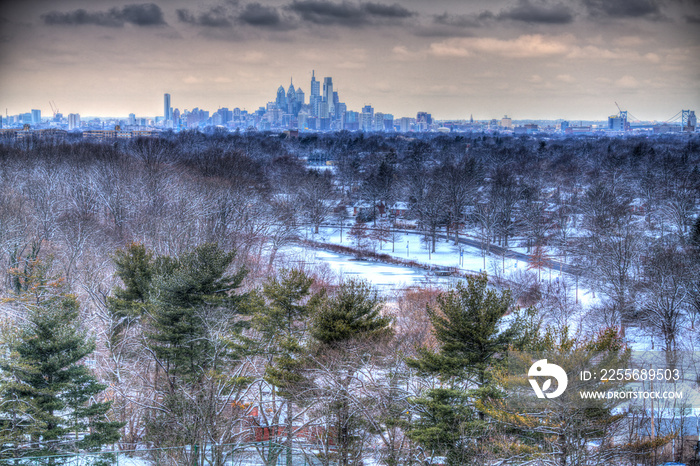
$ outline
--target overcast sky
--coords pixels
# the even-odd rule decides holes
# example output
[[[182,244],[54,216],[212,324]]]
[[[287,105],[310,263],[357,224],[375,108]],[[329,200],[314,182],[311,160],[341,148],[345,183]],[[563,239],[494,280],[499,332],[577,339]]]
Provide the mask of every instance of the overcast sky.
[[[439,0],[427,1],[224,0],[202,1],[158,0],[152,3],[133,3],[110,0],[24,0],[0,5],[0,108],[11,115],[37,108],[50,115],[49,101],[54,101],[61,112],[96,116],[163,115],[163,92],[172,94],[172,106],[181,110],[199,107],[213,112],[220,107],[238,107],[252,111],[274,99],[278,86],[301,86],[308,99],[312,69],[319,81],[330,75],[341,98],[354,111],[369,103],[378,111],[401,117],[427,110],[437,119],[489,118],[603,119],[616,112],[615,102],[639,119],[664,121],[684,109],[700,110],[700,2],[696,0],[523,0],[492,1]]]

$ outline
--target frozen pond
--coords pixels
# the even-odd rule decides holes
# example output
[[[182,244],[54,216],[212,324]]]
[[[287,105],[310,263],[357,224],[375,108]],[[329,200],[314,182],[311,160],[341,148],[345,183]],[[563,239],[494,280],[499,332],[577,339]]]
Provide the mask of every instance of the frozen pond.
[[[358,260],[351,256],[323,250],[298,247],[289,247],[280,250],[278,254],[283,255],[286,262],[293,266],[302,265],[306,267],[320,266],[322,268],[326,267],[337,278],[343,279],[356,278],[368,281],[382,293],[389,293],[394,290],[420,286],[423,287],[428,286],[447,287],[458,279],[454,277],[436,277],[426,270],[418,268],[412,268],[372,261]]]

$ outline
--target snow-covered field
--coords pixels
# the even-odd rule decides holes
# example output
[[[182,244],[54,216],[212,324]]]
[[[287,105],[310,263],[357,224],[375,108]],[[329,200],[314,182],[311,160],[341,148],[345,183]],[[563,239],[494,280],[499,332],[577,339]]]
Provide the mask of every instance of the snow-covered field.
[[[326,267],[337,278],[357,278],[367,280],[383,294],[390,295],[392,291],[417,286],[433,286],[446,288],[457,283],[459,277],[439,277],[433,271],[367,260],[358,260],[354,256],[301,246],[290,246],[280,250],[279,262],[312,264],[316,267]],[[486,270],[490,276],[499,275],[507,278],[528,269],[529,264],[525,261],[494,254],[483,256],[481,249],[464,245],[456,246],[452,242],[441,238],[436,245],[436,253],[431,252],[428,245],[419,233],[398,233],[394,239],[393,252],[391,242],[380,244],[375,241],[372,248],[375,252],[433,267],[437,269],[444,267],[456,268],[462,273],[478,273]],[[575,286],[575,278],[557,270],[543,268],[539,271],[530,268],[531,273],[539,275],[539,279],[545,284],[567,284],[572,301],[576,304],[568,318],[572,331],[583,321],[591,308],[600,304],[600,296],[580,284]],[[339,227],[322,227],[318,234],[306,233],[306,238],[320,243],[327,243],[354,247],[353,239],[347,234],[350,229],[346,226],[341,237]],[[649,335],[633,327],[627,336],[635,350],[648,350],[654,347]]]
[[[527,267],[527,263],[514,259],[491,255],[484,257],[480,249],[464,245],[455,246],[452,240],[439,239],[436,244],[436,252],[431,252],[428,244],[424,242],[422,234],[414,233],[397,232],[392,246],[392,241],[381,243],[374,241],[371,249],[376,252],[437,267],[455,267],[464,272],[478,273],[485,270],[492,274],[494,268],[499,268],[501,273]],[[347,225],[343,230],[343,236],[341,241],[340,228],[336,227],[321,227],[318,234],[308,234],[307,238],[315,241],[349,246],[353,246],[353,239],[348,235],[349,229]]]
[[[409,267],[368,260],[359,260],[353,256],[309,247],[291,246],[281,249],[279,253],[278,263],[326,265],[339,278],[357,277],[368,281],[381,292],[416,286],[435,286],[446,287],[455,283],[459,278],[437,276],[434,271],[444,268],[455,268],[462,274],[486,272],[490,275],[507,277],[528,269],[529,264],[525,261],[496,254],[483,255],[482,249],[465,245],[454,245],[452,240],[439,239],[434,254],[429,248],[422,235],[417,233],[400,232],[395,235],[393,246],[391,241],[380,244],[376,241],[372,243],[371,251],[420,264],[428,268]],[[306,233],[304,238],[315,242],[354,247],[353,239],[348,235],[349,228],[345,226],[341,240],[340,227],[321,227],[318,234]],[[573,282],[574,278],[555,270],[544,268],[539,271],[540,279],[544,282],[556,283],[560,280],[568,280]],[[595,300],[593,295],[587,290],[579,289],[578,300],[585,307]]]

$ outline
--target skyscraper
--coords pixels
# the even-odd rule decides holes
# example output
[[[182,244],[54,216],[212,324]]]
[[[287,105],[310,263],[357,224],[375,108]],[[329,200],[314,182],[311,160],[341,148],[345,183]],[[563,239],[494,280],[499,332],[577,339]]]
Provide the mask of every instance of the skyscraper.
[[[316,97],[320,96],[320,82],[315,79],[315,71],[312,71],[311,90],[311,91],[310,95]]]
[[[327,108],[329,118],[334,119],[335,109],[333,101],[333,85],[331,77],[325,77],[323,87],[323,98],[324,104]]]
[[[169,93],[165,93],[164,96],[164,119],[165,121],[172,120],[171,103],[171,97]]]
[[[279,109],[281,109],[286,112],[287,108],[287,100],[285,91],[283,86],[281,85],[280,85],[277,91],[276,104]]]
[[[41,123],[41,110],[37,109],[33,109],[31,110],[32,120],[32,125],[36,125]]]
[[[68,129],[70,130],[79,129],[80,127],[81,121],[80,116],[81,115],[72,113],[68,115]]]
[[[312,70],[311,89],[309,100],[310,110],[311,115],[316,117],[320,115],[319,102],[321,101],[320,92],[320,83],[315,78],[315,71]]]
[[[290,85],[287,91],[286,97],[287,107],[287,113],[296,115],[299,110],[297,110],[296,94],[296,90],[293,85],[293,81],[290,80]]]

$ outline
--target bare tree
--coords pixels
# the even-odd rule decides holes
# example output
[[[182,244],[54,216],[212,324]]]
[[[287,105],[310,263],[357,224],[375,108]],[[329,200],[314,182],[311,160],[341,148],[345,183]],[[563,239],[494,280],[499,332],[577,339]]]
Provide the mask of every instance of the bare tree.
[[[436,251],[437,233],[440,226],[447,223],[449,215],[449,211],[445,201],[443,185],[434,172],[425,181],[422,185],[422,190],[418,192],[413,193],[411,208],[413,212],[417,217],[419,221],[419,225],[430,239],[430,249],[433,253]]]
[[[594,281],[594,287],[605,294],[610,299],[605,318],[606,324],[615,325],[625,324],[635,320],[636,309],[635,302],[639,267],[642,250],[642,238],[638,229],[632,219],[628,217],[626,222],[616,234],[596,235],[589,238],[585,252],[588,269]]]
[[[443,188],[443,193],[446,205],[449,207],[449,224],[452,225],[454,233],[454,245],[459,244],[459,226],[464,222],[465,210],[467,206],[475,201],[475,196],[479,186],[480,174],[480,170],[476,162],[473,158],[465,157],[458,161],[449,163],[442,166],[438,169],[436,174],[441,180]]]
[[[662,337],[664,350],[670,352],[680,349],[680,344],[678,340],[683,324],[687,318],[688,293],[685,280],[689,272],[688,262],[684,254],[674,248],[657,248],[652,251],[644,265],[644,291],[642,295],[641,315],[643,322],[651,328],[653,332]]]
[[[320,225],[328,218],[330,217],[335,207],[335,201],[336,197],[329,174],[323,174],[317,171],[310,170],[304,179],[300,180],[299,191],[299,199],[305,216],[308,222],[314,226],[314,232],[318,234]]]
[[[33,211],[32,213],[37,230],[37,236],[42,239],[51,239],[56,231],[58,219],[63,208],[61,197],[63,188],[60,181],[64,175],[58,170],[49,170],[41,165],[35,168],[23,190],[33,205]]]
[[[524,192],[524,188],[513,175],[511,171],[506,167],[501,165],[496,168],[495,172],[491,175],[490,190],[490,200],[494,207],[498,217],[498,222],[496,226],[496,233],[500,240],[500,244],[504,247],[508,248],[508,238],[514,234],[514,222],[516,203],[522,199]]]
[[[680,243],[684,244],[687,236],[689,227],[692,221],[692,215],[695,211],[695,207],[697,202],[697,191],[687,186],[681,185],[674,189],[669,199],[662,207],[662,211],[665,217],[673,224]]]

